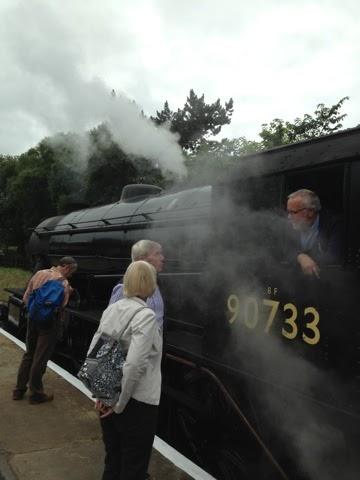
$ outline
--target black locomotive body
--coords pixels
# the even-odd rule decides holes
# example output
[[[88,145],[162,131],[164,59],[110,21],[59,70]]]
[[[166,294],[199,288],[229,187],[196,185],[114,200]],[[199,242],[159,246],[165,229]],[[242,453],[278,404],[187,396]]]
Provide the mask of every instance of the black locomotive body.
[[[360,266],[360,129],[353,129],[337,134],[272,150],[239,160],[239,169],[216,185],[147,197],[136,197],[119,203],[79,211],[45,220],[33,231],[28,249],[33,258],[48,258],[53,265],[63,255],[73,255],[79,263],[79,270],[72,282],[79,292],[80,304],[67,309],[62,352],[78,363],[82,360],[112,289],[129,263],[131,245],[143,237],[162,243],[166,259],[166,269],[159,279],[166,305],[163,392],[159,433],[163,438],[221,479],[304,479],[357,478],[360,471],[358,456],[360,425],[360,324],[359,320]],[[305,278],[285,255],[287,219],[284,214],[284,204],[289,193],[300,188],[310,188],[318,193],[324,206],[342,217],[344,248],[342,260],[337,264],[321,265],[320,279]],[[12,311],[17,308],[13,298]]]

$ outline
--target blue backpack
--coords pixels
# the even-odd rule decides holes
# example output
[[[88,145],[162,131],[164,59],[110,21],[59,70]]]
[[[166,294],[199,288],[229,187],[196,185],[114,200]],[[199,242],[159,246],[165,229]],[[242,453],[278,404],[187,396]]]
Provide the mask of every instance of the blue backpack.
[[[29,298],[28,305],[27,307],[30,320],[40,323],[50,320],[57,310],[62,304],[64,299],[65,291],[63,284],[63,280],[49,280],[40,287],[32,292]]]

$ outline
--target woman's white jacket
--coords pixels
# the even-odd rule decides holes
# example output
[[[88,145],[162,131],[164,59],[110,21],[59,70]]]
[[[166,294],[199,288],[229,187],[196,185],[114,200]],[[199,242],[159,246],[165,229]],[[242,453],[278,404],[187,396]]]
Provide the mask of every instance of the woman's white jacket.
[[[120,341],[122,347],[127,354],[123,369],[122,388],[118,402],[112,407],[117,414],[122,412],[130,398],[153,405],[158,405],[160,400],[161,378],[162,334],[154,313],[142,299],[136,297],[122,299],[108,306],[103,313],[98,329],[94,336],[89,349],[89,353],[96,344],[102,333],[105,333]]]

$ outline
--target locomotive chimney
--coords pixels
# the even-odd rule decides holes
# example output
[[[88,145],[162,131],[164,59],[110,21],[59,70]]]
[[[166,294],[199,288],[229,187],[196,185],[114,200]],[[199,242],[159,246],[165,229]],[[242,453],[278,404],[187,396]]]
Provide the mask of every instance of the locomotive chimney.
[[[122,193],[121,195],[120,202],[127,202],[131,201],[136,198],[142,197],[145,198],[150,196],[154,196],[160,194],[163,190],[161,188],[153,185],[143,184],[130,184],[123,187]]]

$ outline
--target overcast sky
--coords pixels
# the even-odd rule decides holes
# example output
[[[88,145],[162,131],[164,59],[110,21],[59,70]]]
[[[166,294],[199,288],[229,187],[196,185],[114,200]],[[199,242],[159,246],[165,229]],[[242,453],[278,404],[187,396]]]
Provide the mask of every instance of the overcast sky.
[[[360,123],[360,3],[356,0],[327,1],[281,0],[128,0],[0,0],[0,154],[18,154],[37,144],[43,137],[61,131],[80,131],[93,126],[108,116],[102,97],[113,89],[136,101],[147,114],[153,114],[168,100],[172,110],[182,106],[191,87],[198,94],[204,93],[207,101],[234,99],[234,113],[231,126],[224,128],[220,136],[256,138],[262,124],[276,117],[291,120],[306,113],[312,113],[318,103],[333,104],[346,95],[351,97],[342,110],[348,114],[344,125],[349,128]],[[129,127],[122,136],[137,136]]]

